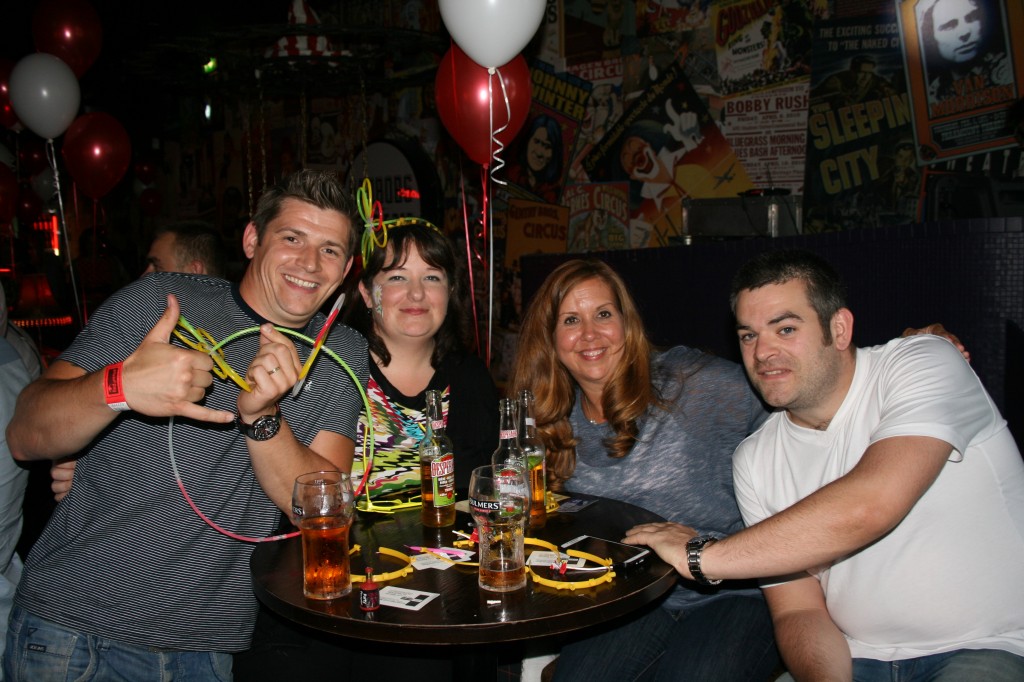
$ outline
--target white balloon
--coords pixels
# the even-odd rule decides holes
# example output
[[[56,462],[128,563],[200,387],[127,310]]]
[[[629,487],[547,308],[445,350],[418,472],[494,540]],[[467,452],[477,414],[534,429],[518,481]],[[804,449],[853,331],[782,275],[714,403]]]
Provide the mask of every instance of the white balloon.
[[[9,98],[16,114],[23,124],[44,139],[52,140],[65,132],[77,115],[80,99],[80,89],[78,81],[70,67],[56,56],[44,53],[34,53],[21,59],[12,70],[9,79]]]
[[[545,0],[439,0],[442,19],[455,43],[476,63],[486,68],[498,67],[508,63],[519,54],[534,36],[542,21],[546,4]]]

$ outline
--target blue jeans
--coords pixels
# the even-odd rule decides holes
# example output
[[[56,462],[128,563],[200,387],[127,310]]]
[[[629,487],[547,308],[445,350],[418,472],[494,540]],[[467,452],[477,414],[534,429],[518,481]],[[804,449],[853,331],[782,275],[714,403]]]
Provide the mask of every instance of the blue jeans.
[[[587,638],[564,645],[556,665],[554,682],[579,681],[596,682],[601,681],[628,682],[639,681],[762,682],[770,679],[780,664],[770,617],[763,599],[751,596],[730,596],[718,598],[699,608],[676,612],[657,607],[600,629]]]
[[[859,658],[853,660],[853,682],[961,682],[971,680],[990,682],[1019,682],[1024,679],[1024,657],[1000,650],[969,650],[964,649],[898,661],[883,661]]]
[[[37,617],[16,606],[11,615],[3,664],[5,679],[9,682],[229,682],[232,678],[232,657],[230,653],[165,650],[135,646],[68,629]]]

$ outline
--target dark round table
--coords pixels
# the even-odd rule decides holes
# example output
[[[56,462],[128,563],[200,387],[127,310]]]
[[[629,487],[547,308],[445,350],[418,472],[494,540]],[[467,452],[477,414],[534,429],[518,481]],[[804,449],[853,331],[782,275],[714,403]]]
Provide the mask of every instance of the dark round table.
[[[418,644],[482,644],[535,638],[577,630],[627,614],[660,598],[676,584],[677,572],[652,553],[641,566],[617,573],[612,582],[576,590],[559,590],[529,581],[524,589],[502,594],[479,589],[476,567],[454,566],[446,570],[414,570],[410,575],[382,584],[440,594],[418,611],[385,606],[368,614],[358,608],[358,584],[348,596],[330,601],[309,600],[303,596],[301,542],[297,538],[259,545],[252,554],[251,565],[255,595],[274,612],[296,623],[329,633],[382,642]],[[401,561],[375,553],[378,546],[412,554],[407,545],[451,547],[457,538],[451,529],[472,530],[470,515],[459,512],[453,528],[427,529],[420,524],[418,508],[389,515],[358,513],[353,523],[350,542],[361,545],[362,552],[352,558],[353,575],[361,574],[367,556],[376,574],[399,568]],[[635,524],[665,520],[641,508],[615,500],[574,495],[579,498],[594,499],[595,503],[578,512],[550,514],[545,528],[529,534],[557,545],[584,534],[617,541]]]

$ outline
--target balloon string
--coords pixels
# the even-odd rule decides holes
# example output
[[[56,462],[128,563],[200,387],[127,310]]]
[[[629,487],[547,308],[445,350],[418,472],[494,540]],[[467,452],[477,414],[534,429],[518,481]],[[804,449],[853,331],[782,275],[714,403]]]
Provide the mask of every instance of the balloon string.
[[[488,174],[486,169],[482,169],[481,174],[483,189],[482,195],[484,204],[482,213],[489,252],[487,268],[488,280],[488,314],[486,346],[486,365],[489,369],[492,355],[493,308],[494,296],[494,241],[493,218],[493,207],[490,196],[491,186],[488,180]]]
[[[45,146],[47,159],[52,171],[54,188],[58,203],[60,228],[64,241],[64,247],[72,292],[72,296],[78,315],[79,323],[84,326],[85,319],[79,301],[75,271],[71,254],[70,239],[68,233],[67,225],[54,147],[52,139],[48,139]]]
[[[472,236],[470,232],[468,211],[466,199],[465,178],[460,159],[460,188],[462,196],[463,217],[466,242],[467,269],[470,288],[470,296],[475,346],[477,354],[482,350],[480,341],[479,322],[475,292],[474,263],[472,245]]]
[[[496,173],[506,165],[501,156],[505,146],[497,136],[507,129],[510,123],[511,109],[504,81],[499,70],[493,67],[488,69],[489,118],[490,128],[491,157],[494,161],[490,169],[490,177],[492,181],[500,185],[505,186],[507,182],[497,177]],[[494,123],[494,108],[493,83],[496,75],[500,86],[506,111],[505,124],[495,130]]]

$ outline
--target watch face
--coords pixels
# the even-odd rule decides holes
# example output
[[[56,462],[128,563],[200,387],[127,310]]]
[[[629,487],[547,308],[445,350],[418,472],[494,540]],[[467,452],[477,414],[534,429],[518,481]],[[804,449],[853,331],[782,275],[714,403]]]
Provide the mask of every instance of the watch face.
[[[280,419],[279,415],[266,415],[257,419],[252,426],[252,439],[259,441],[264,441],[269,439],[276,435],[280,427]]]

